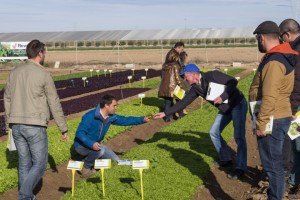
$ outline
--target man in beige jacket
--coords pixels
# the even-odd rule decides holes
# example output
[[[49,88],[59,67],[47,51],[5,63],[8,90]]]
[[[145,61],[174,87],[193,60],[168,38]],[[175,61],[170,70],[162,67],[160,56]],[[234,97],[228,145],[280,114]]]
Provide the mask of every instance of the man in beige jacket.
[[[50,110],[58,127],[62,133],[62,140],[68,141],[68,128],[54,83],[50,73],[42,66],[44,62],[46,52],[45,45],[37,40],[33,40],[27,45],[26,52],[29,59],[24,63],[16,66],[11,72],[8,78],[5,90],[4,97],[5,113],[7,126],[11,127],[13,136],[19,156],[19,199],[26,200],[36,199],[33,193],[35,187],[42,177],[46,169],[48,160],[48,142],[46,130],[50,115]]]
[[[280,30],[276,23],[271,21],[265,21],[258,26],[255,30],[254,33],[258,42],[258,48],[261,53],[266,53],[262,59],[249,90],[249,102],[261,102],[260,109],[256,121],[256,126],[254,131],[257,137],[258,147],[263,168],[269,179],[269,187],[267,193],[269,200],[282,200],[285,188],[285,182],[283,162],[283,157],[282,153],[284,140],[290,126],[292,113],[291,110],[290,97],[294,84],[294,67],[296,63],[295,57],[298,53],[292,49],[289,43],[280,44],[279,39]],[[266,131],[267,124],[273,120],[272,132]]]

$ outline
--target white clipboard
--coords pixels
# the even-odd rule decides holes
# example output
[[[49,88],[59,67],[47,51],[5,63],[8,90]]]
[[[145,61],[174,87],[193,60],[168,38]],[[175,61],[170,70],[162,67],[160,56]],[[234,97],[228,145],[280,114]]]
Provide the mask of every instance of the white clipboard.
[[[214,101],[214,99],[220,96],[225,91],[226,87],[226,85],[224,85],[212,82],[209,82],[208,90],[207,93],[206,100],[210,101]],[[228,103],[228,99],[227,99],[222,103]]]

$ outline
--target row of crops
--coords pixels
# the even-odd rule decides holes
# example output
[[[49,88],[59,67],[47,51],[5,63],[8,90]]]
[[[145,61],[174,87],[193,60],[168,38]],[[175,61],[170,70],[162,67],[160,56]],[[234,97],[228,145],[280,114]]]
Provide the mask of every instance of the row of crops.
[[[82,78],[74,78],[67,80],[63,80],[55,81],[55,84],[58,90],[57,91],[60,98],[61,99],[74,96],[96,91],[106,88],[114,87],[115,86],[128,83],[128,76],[132,76],[131,82],[137,81],[141,80],[141,77],[146,75],[145,70],[135,70],[133,77],[131,69],[126,71],[112,73],[112,75],[106,74],[108,75],[103,74],[86,78],[90,82],[84,86]],[[98,103],[99,97],[106,94],[110,94],[116,96],[116,98],[121,99],[136,95],[139,93],[144,92],[158,86],[159,82],[158,79],[154,81],[152,80],[145,80],[144,86],[142,83],[131,85],[131,88],[121,88],[98,93],[65,101],[62,102],[62,107],[65,115],[69,115],[93,108]],[[147,78],[157,77],[161,74],[160,70],[149,69],[147,73]],[[6,129],[4,115],[0,116],[0,136],[4,134]],[[4,105],[3,98],[3,90],[0,93],[0,105]],[[4,106],[0,106],[0,112],[4,112]]]
[[[144,176],[144,181],[145,197],[148,199],[179,199],[188,199],[193,195],[197,187],[201,184],[210,167],[212,161],[216,155],[207,133],[217,111],[212,107],[207,105],[203,108],[190,113],[182,119],[163,129],[159,132],[150,140],[125,154],[123,158],[134,159],[150,159],[150,169],[145,171]],[[113,164],[113,168],[106,172],[106,187],[107,199],[139,199],[139,175],[136,171]],[[58,165],[70,159],[71,155],[70,149],[72,145],[76,129],[81,119],[78,118],[68,121],[70,137],[70,142],[59,142],[60,134],[56,127],[52,127],[48,128],[49,144],[49,154],[53,159],[55,164]],[[17,152],[7,152],[5,142],[0,144],[0,193],[4,192],[17,186]],[[163,100],[157,98],[157,93],[151,95],[147,95],[143,102],[143,109],[140,109],[139,99],[119,105],[118,114],[125,115],[151,115],[159,111],[163,106]],[[84,181],[76,182],[75,198],[84,199],[87,195],[92,198],[100,198],[101,194],[101,182],[98,173],[93,177]],[[112,126],[107,135],[106,140],[110,139],[131,127],[126,127]],[[240,82],[239,86],[243,91],[247,93],[251,80],[251,76]],[[141,87],[141,83],[132,84],[132,88],[123,88],[123,95],[130,92],[130,89],[136,88],[138,93],[144,91]],[[149,88],[157,88],[159,83],[159,79],[149,80]],[[84,104],[91,104],[93,108],[96,103],[87,102],[93,97],[90,94],[86,99],[78,100]],[[227,140],[231,137],[232,129],[230,125],[224,132],[226,136]],[[229,70],[227,73],[233,75],[240,72],[239,70]],[[68,192],[62,199],[70,199],[72,195]],[[65,104],[76,105],[77,98],[74,102]],[[121,91],[117,91],[115,95],[121,95]],[[99,96],[99,93],[95,99],[97,103]],[[76,106],[69,111],[71,112],[76,107]]]
[[[125,71],[116,72],[111,74],[102,74],[98,76],[87,77],[86,84],[82,79],[82,77],[65,80],[55,81],[55,85],[60,99],[83,94],[86,93],[95,91],[106,88],[128,83],[128,76],[132,76],[131,82],[141,80],[141,76],[146,76],[145,70],[135,70],[133,77],[131,69]],[[157,70],[149,69],[147,73],[147,78],[151,78],[156,77],[161,75],[161,70]],[[0,93],[0,100],[3,100],[4,90],[3,89]],[[4,112],[1,109],[0,112]]]
[[[210,170],[213,161],[217,156],[216,152],[212,144],[208,132],[218,111],[212,106],[207,104],[201,109],[195,110],[183,118],[162,129],[154,135],[154,137],[142,144],[126,153],[122,159],[137,160],[148,158],[150,161],[150,168],[144,171],[143,181],[144,183],[144,193],[145,199],[157,200],[166,199],[191,199],[197,190],[199,186],[205,184],[204,180]],[[115,162],[111,169],[107,170],[105,175],[106,193],[105,199],[121,199],[125,200],[134,199],[139,199],[140,195],[140,179],[139,172],[125,166],[118,166]],[[100,173],[97,173],[85,181],[77,181],[74,197],[82,200],[87,195],[93,199],[102,198],[103,196],[101,188],[101,178]],[[238,86],[246,96],[248,92],[253,76],[250,76],[240,82]],[[224,139],[228,142],[233,135],[233,128],[231,123],[223,132]],[[71,192],[67,192],[61,199],[71,199]]]

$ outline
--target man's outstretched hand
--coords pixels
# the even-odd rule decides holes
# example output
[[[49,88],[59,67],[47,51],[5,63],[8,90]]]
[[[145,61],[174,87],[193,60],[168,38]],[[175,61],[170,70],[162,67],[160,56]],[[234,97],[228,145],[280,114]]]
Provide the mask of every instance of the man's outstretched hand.
[[[61,139],[63,141],[68,141],[69,140],[68,133],[67,131],[66,133],[62,134]]]
[[[164,112],[161,112],[154,115],[154,117],[155,119],[159,119],[165,117],[166,116]]]
[[[145,123],[150,121],[149,117],[144,117],[144,123]]]

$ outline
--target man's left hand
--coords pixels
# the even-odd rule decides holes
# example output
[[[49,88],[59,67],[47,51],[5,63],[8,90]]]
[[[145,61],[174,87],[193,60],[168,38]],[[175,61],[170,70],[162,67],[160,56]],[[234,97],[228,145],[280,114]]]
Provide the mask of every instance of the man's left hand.
[[[68,133],[64,133],[61,137],[61,140],[64,141],[68,141],[69,140]]]
[[[158,113],[154,115],[154,119],[157,119],[162,118],[166,116],[164,112],[159,112],[161,113]]]
[[[223,102],[222,98],[220,97],[218,97],[214,99],[214,104],[222,104]]]
[[[265,137],[266,135],[266,131],[258,130],[254,131],[256,132],[257,137]]]
[[[147,117],[144,117],[144,123],[149,122],[151,120]]]

